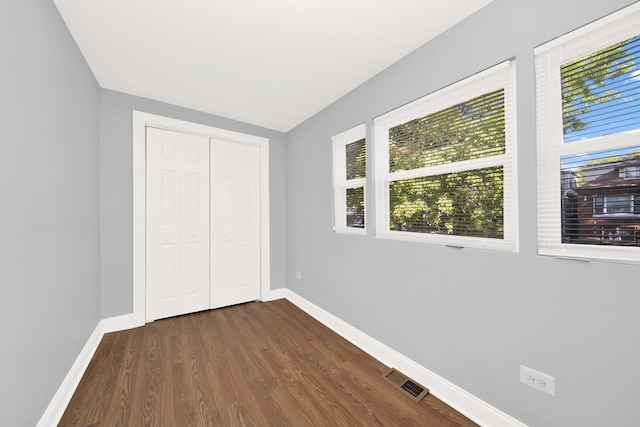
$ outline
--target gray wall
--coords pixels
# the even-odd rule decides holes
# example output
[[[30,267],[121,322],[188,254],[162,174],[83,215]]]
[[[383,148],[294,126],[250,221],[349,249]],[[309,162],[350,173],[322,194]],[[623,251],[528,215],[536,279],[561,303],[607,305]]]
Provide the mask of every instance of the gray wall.
[[[0,316],[2,386],[0,390],[0,425],[35,426],[99,319],[132,311],[131,256],[131,113],[133,109],[267,137],[271,139],[271,225],[272,289],[284,285],[491,404],[533,426],[637,425],[640,372],[636,362],[640,354],[639,266],[574,262],[536,256],[534,47],[631,2],[627,0],[550,0],[528,1],[499,0],[393,66],[286,135],[270,130],[99,88],[51,0],[4,0],[0,9],[0,94],[0,193],[4,199],[0,211],[0,282],[3,295]],[[518,254],[466,249],[459,251],[439,246],[375,239],[370,231],[367,237],[336,235],[332,232],[331,136],[360,123],[385,112],[512,56],[518,59],[518,116],[521,250]],[[518,364],[524,364],[557,377],[557,396],[552,398],[518,384]],[[295,279],[294,270],[302,271],[302,282]]]
[[[536,172],[534,47],[628,4],[630,0],[547,0],[529,1],[495,0],[492,4],[392,66],[287,134],[287,287],[490,404],[532,426],[636,426],[640,417],[640,366],[640,311],[637,307],[640,296],[639,267],[599,262],[586,263],[536,256]],[[366,237],[334,234],[332,228],[331,136],[366,121],[370,137],[372,118],[514,56],[517,62],[520,253],[510,253],[472,249],[458,250],[436,245],[374,239],[371,228]],[[518,370],[521,363],[556,377],[556,397],[551,397],[520,384]],[[373,180],[368,179],[368,222],[373,224]],[[294,271],[301,271],[303,280],[295,280]]]
[[[2,198],[0,213],[0,286],[2,293],[0,308],[0,426],[35,426],[100,319],[98,219],[98,86],[51,0],[3,0],[0,7],[0,50],[2,61],[0,68],[0,194]]]
[[[102,317],[106,318],[132,312],[132,268],[132,111],[135,110],[269,138],[270,162],[271,274],[271,289],[285,287],[285,135],[279,132],[126,94],[102,89],[100,103],[100,239]]]

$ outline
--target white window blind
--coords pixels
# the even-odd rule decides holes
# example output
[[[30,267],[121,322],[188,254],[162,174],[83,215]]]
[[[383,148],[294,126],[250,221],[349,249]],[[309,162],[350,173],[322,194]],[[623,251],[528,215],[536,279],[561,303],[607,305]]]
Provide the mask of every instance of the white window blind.
[[[334,196],[334,231],[355,234],[365,234],[366,161],[366,126],[362,124],[332,137],[333,148]]]
[[[640,262],[640,210],[636,200],[640,199],[640,178],[636,172],[640,166],[640,4],[635,4],[536,49],[538,174],[538,195],[539,253],[545,255],[629,262]]]
[[[517,250],[517,218],[515,158],[515,61],[508,61],[390,112],[374,120],[376,159],[376,235],[381,237],[439,243],[447,245]]]

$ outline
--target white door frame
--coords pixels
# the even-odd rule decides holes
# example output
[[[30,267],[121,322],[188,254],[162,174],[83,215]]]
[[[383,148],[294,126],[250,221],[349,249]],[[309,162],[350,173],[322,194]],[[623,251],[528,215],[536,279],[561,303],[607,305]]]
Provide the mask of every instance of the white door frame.
[[[145,324],[146,314],[145,300],[146,290],[146,237],[145,233],[146,217],[146,127],[153,127],[204,136],[231,142],[260,146],[260,178],[261,182],[260,197],[260,210],[261,214],[260,225],[261,233],[260,240],[261,264],[260,268],[261,294],[261,300],[267,300],[270,292],[270,236],[269,229],[270,225],[269,206],[269,140],[265,138],[151,114],[133,111],[133,227],[133,323],[140,325]]]

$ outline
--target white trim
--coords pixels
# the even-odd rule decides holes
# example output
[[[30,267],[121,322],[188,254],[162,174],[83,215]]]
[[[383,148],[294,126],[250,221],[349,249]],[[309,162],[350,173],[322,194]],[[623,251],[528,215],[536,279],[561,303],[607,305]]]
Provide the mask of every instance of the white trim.
[[[361,123],[361,124],[340,133],[332,137],[332,141],[333,141],[341,145],[346,145],[350,143],[358,141],[366,138],[366,123]]]
[[[278,288],[280,289],[271,290],[267,296],[267,297],[262,299],[263,302],[265,302],[277,300],[286,298],[287,294],[287,289],[285,288]]]
[[[105,334],[129,329],[141,326],[136,315],[132,313],[104,319],[99,322],[70,369],[39,421],[36,427],[46,427],[58,425],[96,351],[104,335]],[[271,301],[286,298],[286,289],[282,288],[268,292],[262,301]]]
[[[517,144],[516,59],[510,59],[427,95],[373,119],[375,167],[374,173],[376,225],[376,237],[429,243],[518,252],[519,248]],[[503,238],[484,238],[442,234],[433,234],[390,230],[390,211],[389,186],[391,182],[493,167],[503,166]],[[389,130],[394,127],[453,106],[457,104],[500,89],[504,89],[505,129],[505,154],[402,171],[391,172],[389,166]]]
[[[145,279],[146,275],[145,256],[145,192],[146,186],[145,161],[146,127],[153,127],[185,133],[204,136],[225,141],[256,145],[260,147],[261,165],[261,193],[260,198],[261,208],[261,299],[269,298],[270,290],[270,233],[269,180],[269,140],[266,138],[209,126],[137,111],[133,111],[133,138],[132,142],[133,156],[133,312],[132,327],[144,325],[145,321]]]
[[[413,379],[430,389],[430,393],[473,421],[483,426],[502,427],[527,427],[525,424],[492,406],[387,346],[314,304],[292,291],[287,289],[286,298],[307,313],[367,353],[387,366],[396,368]]]
[[[620,40],[638,35],[636,29],[634,29],[634,22],[638,18],[633,14],[640,13],[640,2],[638,2],[614,12],[550,41],[539,46],[534,49],[534,56],[564,45],[577,39],[588,39],[593,31],[601,31],[606,34],[601,44],[603,48],[616,42],[616,40],[610,38],[612,32],[614,38]],[[580,56],[580,51],[566,55],[573,57]],[[581,51],[585,54],[598,48],[596,47]],[[578,45],[585,43],[579,40]]]
[[[337,233],[341,234],[360,235],[358,236],[366,235],[366,229],[362,228],[351,227],[333,226],[333,231]],[[365,196],[365,205],[366,203],[366,194]]]
[[[270,301],[285,298],[347,340],[387,366],[396,368],[429,388],[430,393],[473,421],[481,425],[496,427],[527,427],[522,422],[506,414],[380,342],[285,287],[269,292],[263,301]],[[39,421],[37,427],[54,426],[58,424],[105,333],[128,329],[138,326],[134,314],[129,314],[101,320],[91,335]]]
[[[334,232],[358,235],[366,235],[368,205],[367,204],[367,192],[366,177],[350,179],[346,179],[346,156],[345,149],[347,145],[365,139],[365,154],[367,150],[366,131],[366,123],[358,125],[332,137],[332,148],[334,207]],[[346,191],[353,188],[362,188],[364,196],[365,216],[365,228],[348,227],[346,223]]]
[[[104,334],[114,332],[130,329],[141,326],[137,322],[137,320],[133,313],[122,315],[101,320],[102,329]]]
[[[511,68],[515,63],[515,59],[511,59],[500,63],[442,88],[379,116],[374,119],[374,132],[376,126],[388,129],[418,118],[437,112],[486,93],[504,88],[505,74],[516,75]],[[388,165],[388,152],[386,160]],[[515,91],[515,83],[512,90]]]
[[[536,95],[537,184],[538,254],[557,258],[640,264],[637,247],[614,246],[562,243],[561,181],[561,161],[563,157],[587,153],[591,154],[638,146],[637,140],[640,130],[625,131],[568,143],[564,142],[562,113],[561,66],[575,59],[607,47],[636,35],[640,32],[640,1],[542,45],[535,49]]]
[[[43,427],[56,426],[62,417],[94,354],[99,345],[104,334],[104,321],[100,321],[89,338],[49,404],[39,421],[36,427]]]

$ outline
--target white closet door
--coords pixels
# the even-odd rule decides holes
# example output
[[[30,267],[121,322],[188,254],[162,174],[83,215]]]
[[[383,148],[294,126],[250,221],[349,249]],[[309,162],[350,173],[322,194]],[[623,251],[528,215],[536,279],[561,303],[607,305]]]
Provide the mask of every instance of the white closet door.
[[[211,298],[210,307],[216,308],[260,299],[260,147],[211,139]]]
[[[209,138],[152,128],[147,128],[146,180],[147,184],[146,232],[146,321],[203,310],[209,307]]]

